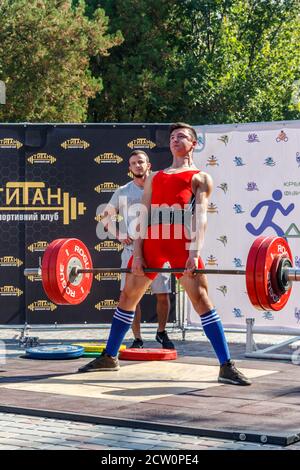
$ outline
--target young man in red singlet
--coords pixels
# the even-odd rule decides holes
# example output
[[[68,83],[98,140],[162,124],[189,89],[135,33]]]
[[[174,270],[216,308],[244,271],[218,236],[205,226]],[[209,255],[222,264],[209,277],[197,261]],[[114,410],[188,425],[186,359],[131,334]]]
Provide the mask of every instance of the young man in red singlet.
[[[167,260],[173,268],[185,267],[185,274],[176,274],[200,317],[204,332],[210,341],[220,363],[219,382],[236,385],[250,385],[251,381],[244,376],[235,366],[231,359],[221,320],[208,295],[207,275],[194,273],[195,269],[205,267],[200,256],[204,241],[204,236],[207,223],[207,214],[208,200],[212,192],[213,184],[210,176],[196,168],[193,162],[193,152],[197,142],[197,132],[189,125],[182,122],[170,125],[170,149],[173,156],[173,164],[168,168],[151,174],[146,180],[142,202],[147,214],[151,213],[150,225],[141,229],[142,222],[137,228],[138,235],[134,243],[133,255],[128,265],[132,269],[132,273],[126,275],[125,286],[121,294],[119,304],[115,312],[107,344],[102,356],[80,368],[79,372],[119,370],[118,355],[119,348],[133,320],[136,306],[155,277],[156,273],[145,273],[144,268],[161,268]]]

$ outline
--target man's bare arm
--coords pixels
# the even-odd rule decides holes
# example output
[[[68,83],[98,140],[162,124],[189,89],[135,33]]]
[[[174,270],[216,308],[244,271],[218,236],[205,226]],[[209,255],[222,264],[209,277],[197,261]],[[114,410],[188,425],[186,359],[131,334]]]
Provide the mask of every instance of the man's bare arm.
[[[143,242],[146,235],[147,228],[148,222],[148,217],[150,213],[151,208],[152,186],[152,180],[154,176],[157,172],[152,172],[148,177],[145,182],[143,195],[141,202],[143,208],[142,227],[140,223],[137,227],[137,232],[139,235],[134,242],[134,247],[133,258],[142,257],[143,253]]]
[[[213,189],[213,182],[211,177],[206,173],[202,173],[196,174],[192,181],[192,185],[195,196],[195,211],[192,218],[192,229],[193,237],[191,241],[190,248],[190,257],[199,257],[204,243],[204,238],[207,225],[207,217],[208,201]]]

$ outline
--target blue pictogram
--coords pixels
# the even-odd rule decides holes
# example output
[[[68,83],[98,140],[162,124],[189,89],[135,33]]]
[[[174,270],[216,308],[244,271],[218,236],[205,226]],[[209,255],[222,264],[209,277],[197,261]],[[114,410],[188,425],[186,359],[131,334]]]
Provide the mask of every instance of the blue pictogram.
[[[265,216],[259,227],[255,228],[252,223],[247,223],[246,228],[252,235],[256,236],[260,235],[268,228],[273,228],[278,237],[285,237],[285,233],[283,229],[278,225],[273,222],[273,218],[278,210],[285,216],[289,215],[295,206],[292,202],[289,206],[285,209],[280,202],[276,202],[281,200],[283,195],[280,190],[274,190],[272,194],[272,200],[266,200],[262,201],[253,209],[251,213],[251,217],[256,217],[262,209],[266,207],[267,209]]]

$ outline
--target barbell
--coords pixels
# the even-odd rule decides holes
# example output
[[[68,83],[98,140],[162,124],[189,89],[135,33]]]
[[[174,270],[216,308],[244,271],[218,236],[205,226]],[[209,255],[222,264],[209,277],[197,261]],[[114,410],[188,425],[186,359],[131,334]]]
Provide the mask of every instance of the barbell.
[[[281,310],[286,304],[291,294],[292,282],[300,280],[300,270],[293,267],[291,250],[285,238],[278,237],[262,236],[254,241],[249,251],[245,270],[234,269],[197,269],[193,272],[199,274],[245,275],[247,292],[250,300],[254,307],[260,310]],[[74,238],[63,238],[52,241],[46,248],[40,268],[28,268],[24,270],[24,276],[35,275],[41,276],[44,290],[50,300],[59,305],[77,305],[84,301],[91,289],[94,273],[111,272],[126,273],[131,272],[131,268],[112,268],[106,267],[94,268],[89,250],[83,242]],[[143,270],[147,273],[183,273],[186,268],[181,267],[177,268],[147,268]]]

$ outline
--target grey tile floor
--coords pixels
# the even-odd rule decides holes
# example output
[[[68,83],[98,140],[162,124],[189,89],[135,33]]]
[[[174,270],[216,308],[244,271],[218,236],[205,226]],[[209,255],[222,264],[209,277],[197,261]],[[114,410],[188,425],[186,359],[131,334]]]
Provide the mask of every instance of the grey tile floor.
[[[278,446],[238,442],[226,440],[183,435],[112,426],[97,425],[21,415],[0,413],[0,450],[25,450],[34,449],[45,450],[49,449],[56,450],[62,449],[69,450],[162,450],[278,450],[284,449]]]

